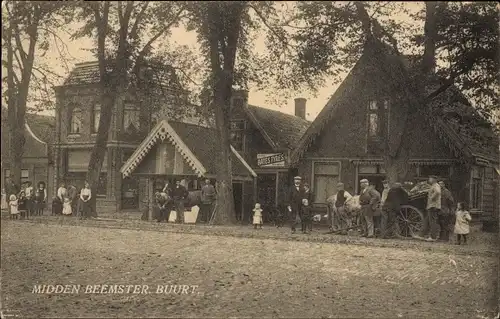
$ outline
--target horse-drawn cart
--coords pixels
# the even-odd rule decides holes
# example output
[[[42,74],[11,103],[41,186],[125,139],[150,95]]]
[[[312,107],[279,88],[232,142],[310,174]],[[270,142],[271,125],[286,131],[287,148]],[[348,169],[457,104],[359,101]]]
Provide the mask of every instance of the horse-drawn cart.
[[[409,191],[409,199],[407,205],[402,205],[398,216],[397,217],[399,235],[406,237],[411,237],[418,236],[423,226],[424,216],[427,200],[427,193],[430,186],[425,182],[419,183]]]

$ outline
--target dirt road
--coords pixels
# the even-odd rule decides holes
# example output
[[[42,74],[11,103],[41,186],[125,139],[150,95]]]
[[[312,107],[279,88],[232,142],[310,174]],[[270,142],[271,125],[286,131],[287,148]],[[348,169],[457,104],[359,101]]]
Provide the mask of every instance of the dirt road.
[[[373,317],[477,318],[493,306],[497,261],[495,257],[458,255],[414,249],[368,247],[357,245],[298,242],[127,230],[11,222],[3,221],[2,226],[2,308],[4,315],[27,317],[189,317],[217,318],[238,317],[366,318]],[[36,289],[51,289],[49,284],[68,293],[36,293]],[[138,289],[132,286],[127,294],[127,285],[140,285]]]

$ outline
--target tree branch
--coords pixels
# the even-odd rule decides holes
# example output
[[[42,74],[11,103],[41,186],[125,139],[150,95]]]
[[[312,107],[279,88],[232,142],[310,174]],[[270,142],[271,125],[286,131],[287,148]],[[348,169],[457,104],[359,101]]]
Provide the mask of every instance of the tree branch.
[[[143,18],[144,14],[148,7],[150,2],[149,1],[145,1],[143,5],[140,12],[138,14],[132,27],[130,34],[130,38],[133,39],[137,36],[138,29],[140,22]]]
[[[259,10],[253,5],[248,3],[248,7],[253,9],[264,25],[284,44],[286,48],[293,48],[297,47],[289,43],[288,39],[284,36],[280,34],[270,25],[269,24],[263,13]]]

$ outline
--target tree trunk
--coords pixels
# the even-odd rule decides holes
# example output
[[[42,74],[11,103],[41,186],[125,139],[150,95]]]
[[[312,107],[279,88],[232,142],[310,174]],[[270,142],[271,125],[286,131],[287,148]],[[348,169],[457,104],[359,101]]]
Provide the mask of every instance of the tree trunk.
[[[424,27],[424,51],[421,68],[423,74],[428,74],[434,72],[436,64],[436,56],[435,58],[436,48],[437,31],[436,20],[436,14],[437,2],[430,1],[425,3],[426,9],[426,15]]]

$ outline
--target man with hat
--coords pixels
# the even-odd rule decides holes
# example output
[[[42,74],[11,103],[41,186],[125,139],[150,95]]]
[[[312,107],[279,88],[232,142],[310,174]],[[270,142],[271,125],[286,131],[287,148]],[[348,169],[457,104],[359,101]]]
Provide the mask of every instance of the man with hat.
[[[452,194],[450,190],[446,188],[444,181],[439,181],[439,185],[441,188],[441,209],[438,215],[438,222],[440,227],[440,231],[439,240],[442,241],[448,242],[452,223],[454,226],[454,199]]]
[[[441,197],[442,195],[441,188],[437,181],[437,176],[431,175],[428,180],[430,187],[428,191],[427,203],[426,208],[426,215],[424,219],[424,223],[422,228],[421,237],[425,238],[428,241],[435,241],[438,235],[438,215],[441,209]]]
[[[302,201],[307,195],[304,188],[301,184],[302,178],[299,176],[294,176],[294,185],[290,188],[288,196],[288,205],[287,207],[290,219],[291,225],[291,229],[292,233],[295,233],[297,224],[300,223],[300,214],[302,206]]]
[[[373,217],[379,209],[380,199],[380,193],[376,191],[372,186],[371,188],[368,179],[361,179],[360,182],[361,192],[359,198],[360,203],[361,207],[361,212],[363,231],[363,237],[372,238],[374,237],[374,221]]]

